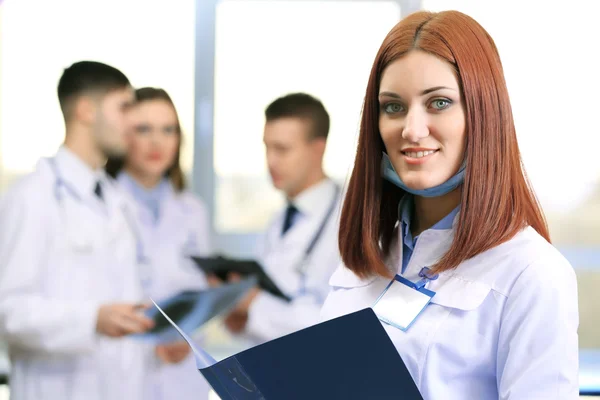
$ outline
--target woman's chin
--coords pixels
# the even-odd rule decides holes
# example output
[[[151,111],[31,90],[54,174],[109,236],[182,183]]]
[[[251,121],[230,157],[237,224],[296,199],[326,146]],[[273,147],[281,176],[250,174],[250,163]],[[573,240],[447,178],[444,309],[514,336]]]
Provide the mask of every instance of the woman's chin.
[[[442,184],[447,181],[451,177],[441,176],[438,174],[435,175],[430,172],[424,171],[415,172],[417,171],[412,171],[408,173],[404,173],[400,174],[400,177],[406,186],[411,189],[420,191],[433,188]]]
[[[414,180],[408,180],[404,181],[405,185],[409,188],[413,190],[418,191],[425,190],[437,186],[427,180],[418,179],[420,180],[412,179]]]

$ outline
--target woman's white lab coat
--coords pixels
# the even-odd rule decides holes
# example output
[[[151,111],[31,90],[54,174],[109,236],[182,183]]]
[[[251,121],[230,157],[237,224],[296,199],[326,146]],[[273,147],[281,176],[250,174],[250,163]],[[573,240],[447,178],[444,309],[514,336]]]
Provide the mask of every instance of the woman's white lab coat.
[[[144,191],[127,175],[123,173],[118,176],[118,182],[133,198],[136,204],[137,216],[141,226],[141,236],[148,262],[152,272],[149,282],[148,293],[156,300],[171,296],[183,290],[197,290],[206,288],[207,284],[204,276],[189,257],[190,255],[207,256],[211,252],[209,238],[210,221],[206,208],[201,200],[188,192],[176,193],[168,182],[163,182],[159,199],[159,214],[156,220],[150,209],[144,203]],[[197,369],[193,355],[191,354],[179,364],[165,364],[153,355],[151,360],[148,385],[152,388],[151,395],[146,400],[188,399],[199,400],[208,398],[209,386]]]
[[[97,314],[100,305],[115,302],[138,302],[143,299],[135,236],[126,214],[130,205],[108,180],[103,181],[105,207],[94,195],[93,190],[97,177],[77,157],[62,147],[52,163],[42,159],[34,172],[17,183],[5,194],[0,205],[0,337],[8,343],[11,360],[11,400],[59,399],[64,400],[106,400],[113,399],[146,400],[144,382],[148,350],[144,344],[129,338],[110,338],[96,333]],[[56,166],[62,178],[57,177],[52,165]]]
[[[425,400],[462,400],[466,399],[489,400],[566,400],[578,398],[578,311],[576,278],[572,268],[559,252],[531,228],[527,228],[511,240],[462,263],[456,270],[442,273],[437,280],[428,282],[427,288],[436,292],[431,303],[406,332],[385,324],[385,328],[415,381]],[[372,306],[390,280],[381,278],[360,279],[344,266],[340,266],[330,279],[332,290],[322,310],[322,319],[329,319]],[[403,276],[414,282],[419,280],[418,274],[422,267],[432,265],[447,251],[453,237],[453,229],[429,230],[422,233]],[[391,271],[401,271],[401,247],[395,242],[388,264]]]

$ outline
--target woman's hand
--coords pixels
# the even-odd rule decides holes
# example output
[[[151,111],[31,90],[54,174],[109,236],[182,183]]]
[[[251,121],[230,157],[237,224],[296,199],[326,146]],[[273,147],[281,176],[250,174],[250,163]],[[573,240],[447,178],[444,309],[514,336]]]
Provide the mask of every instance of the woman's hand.
[[[155,352],[159,359],[166,363],[171,364],[179,363],[185,359],[191,350],[190,346],[184,341],[180,341],[171,343],[158,345],[155,349]]]

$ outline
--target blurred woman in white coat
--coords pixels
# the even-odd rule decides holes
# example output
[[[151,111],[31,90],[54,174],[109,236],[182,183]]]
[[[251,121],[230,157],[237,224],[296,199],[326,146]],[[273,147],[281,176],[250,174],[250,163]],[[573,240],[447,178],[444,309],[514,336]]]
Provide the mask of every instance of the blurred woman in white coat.
[[[133,131],[129,139],[129,148],[124,160],[109,160],[106,167],[109,174],[116,177],[121,186],[133,197],[137,206],[137,215],[142,228],[141,235],[152,272],[147,292],[155,299],[163,299],[185,290],[195,290],[207,288],[206,280],[200,270],[195,267],[189,256],[207,256],[211,252],[209,241],[209,219],[204,203],[197,197],[186,190],[185,181],[179,160],[181,144],[181,128],[174,104],[167,92],[157,88],[142,88],[135,91],[136,103],[132,109]],[[152,388],[153,399],[207,399],[209,387],[197,369],[188,345],[182,341],[156,347],[155,352],[154,368],[149,377],[149,384]]]
[[[378,315],[425,400],[519,400],[530,399],[559,400],[578,399],[578,312],[576,279],[572,267],[551,244],[544,216],[527,181],[521,161],[507,88],[505,83],[500,58],[493,40],[475,20],[461,13],[450,11],[437,14],[420,11],[406,18],[389,32],[376,57],[367,86],[356,160],[342,212],[339,245],[344,264],[330,278],[332,289],[321,312],[324,320],[371,306]]]

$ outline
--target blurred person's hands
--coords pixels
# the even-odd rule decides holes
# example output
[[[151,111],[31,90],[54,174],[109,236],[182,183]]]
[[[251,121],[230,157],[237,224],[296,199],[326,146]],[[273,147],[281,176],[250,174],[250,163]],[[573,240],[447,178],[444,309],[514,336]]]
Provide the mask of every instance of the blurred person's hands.
[[[190,346],[184,341],[179,341],[171,343],[158,345],[155,349],[155,352],[159,359],[166,363],[171,364],[178,363],[184,360],[191,351]]]
[[[242,275],[236,272],[229,272],[227,276],[228,281],[229,283],[233,283],[241,281],[242,277]]]
[[[236,306],[230,314],[225,318],[224,322],[227,328],[233,333],[238,333],[242,332],[245,328],[248,321],[249,309],[252,303],[261,291],[259,287],[253,287],[246,295]]]
[[[224,323],[228,330],[235,334],[243,332],[247,324],[248,318],[248,313],[241,311],[235,311],[235,310],[225,317]]]
[[[126,303],[114,303],[101,306],[98,313],[96,328],[97,332],[110,337],[121,337],[129,334],[142,333],[150,329],[154,326],[154,322],[140,312],[150,306],[146,305],[134,304]]]
[[[240,333],[245,329],[248,319],[248,312],[249,308],[256,297],[260,292],[260,288],[254,286],[246,295],[224,319],[224,323],[228,330],[234,333]],[[208,284],[212,287],[216,287],[222,285],[224,282],[214,275],[208,275],[207,278]],[[235,283],[241,281],[243,277],[241,274],[234,272],[230,272],[227,276],[227,283]]]
[[[224,282],[215,275],[211,274],[206,276],[206,279],[209,286],[210,287],[214,288],[215,287],[221,286],[223,283]]]

